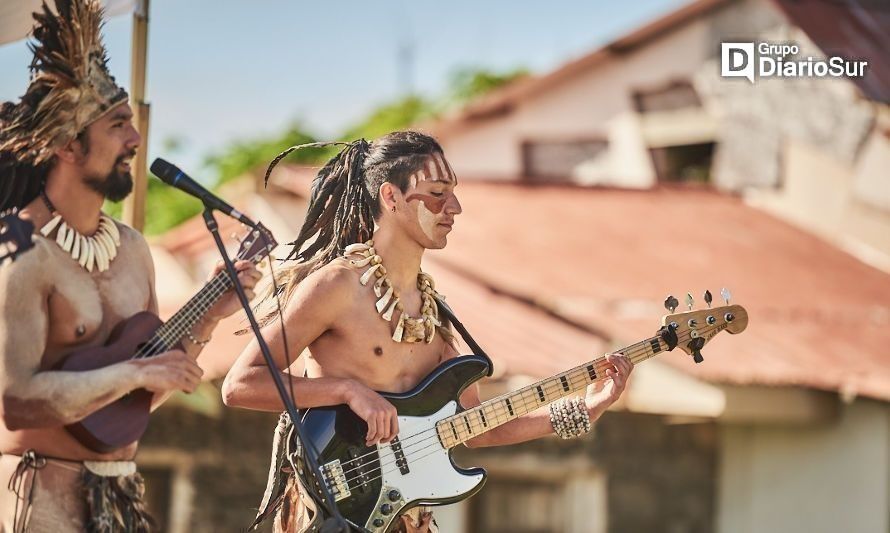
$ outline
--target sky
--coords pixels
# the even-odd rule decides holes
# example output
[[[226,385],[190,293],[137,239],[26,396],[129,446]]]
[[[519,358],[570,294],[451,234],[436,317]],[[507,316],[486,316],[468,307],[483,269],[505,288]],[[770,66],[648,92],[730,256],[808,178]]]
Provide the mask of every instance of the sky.
[[[431,98],[444,92],[450,75],[460,67],[477,67],[500,71],[523,67],[537,74],[546,72],[686,3],[686,0],[640,0],[617,2],[610,0],[523,2],[504,0],[435,2],[394,0],[323,2],[282,0],[151,0],[146,97],[151,106],[149,158],[166,157],[187,171],[201,171],[205,155],[221,151],[235,140],[277,135],[296,120],[316,135],[334,137],[378,106],[413,91]],[[24,41],[0,46],[0,100],[17,100],[26,88],[31,55]],[[104,32],[112,74],[129,89],[132,18],[126,15],[108,20]]]

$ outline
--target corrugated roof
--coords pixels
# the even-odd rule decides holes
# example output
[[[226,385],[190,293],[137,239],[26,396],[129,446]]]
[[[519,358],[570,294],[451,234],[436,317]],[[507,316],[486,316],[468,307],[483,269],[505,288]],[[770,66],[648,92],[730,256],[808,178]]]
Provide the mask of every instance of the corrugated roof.
[[[445,250],[430,252],[432,259],[524,300],[537,302],[543,307],[595,331],[605,332],[622,346],[657,330],[664,297],[671,292],[681,300],[689,290],[700,304],[705,288],[717,295],[724,285],[732,290],[735,302],[746,307],[750,316],[749,329],[739,336],[717,338],[705,349],[705,364],[691,366],[686,355],[670,354],[667,358],[683,369],[706,380],[735,384],[796,385],[854,393],[890,401],[890,276],[863,263],[818,238],[748,206],[739,199],[706,190],[670,189],[639,191],[469,183],[460,185],[459,196],[464,207]]]

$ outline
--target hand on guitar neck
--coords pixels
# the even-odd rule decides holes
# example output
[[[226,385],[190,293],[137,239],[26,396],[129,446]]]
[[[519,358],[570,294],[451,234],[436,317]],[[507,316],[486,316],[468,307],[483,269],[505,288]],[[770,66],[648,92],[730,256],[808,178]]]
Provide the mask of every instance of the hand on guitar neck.
[[[634,365],[626,356],[616,353],[606,355],[606,361],[611,364],[614,368],[606,368],[607,379],[602,381],[592,383],[587,387],[586,402],[591,420],[595,420],[607,410],[618,399],[625,389],[629,377],[633,369]]]

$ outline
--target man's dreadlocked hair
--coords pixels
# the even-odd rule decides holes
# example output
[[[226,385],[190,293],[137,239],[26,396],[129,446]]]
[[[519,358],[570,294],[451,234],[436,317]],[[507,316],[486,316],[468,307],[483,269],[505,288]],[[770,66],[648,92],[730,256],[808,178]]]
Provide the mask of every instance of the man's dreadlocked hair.
[[[36,165],[30,162],[21,161],[16,154],[8,150],[0,150],[0,213],[13,208],[20,209],[27,205],[39,195],[53,161],[53,158]],[[16,104],[8,101],[0,105],[0,137],[4,128],[16,110]],[[29,102],[24,99],[18,106],[35,105],[40,102]]]
[[[374,221],[380,216],[379,189],[385,181],[394,184],[404,193],[407,189],[410,176],[422,168],[428,158],[443,151],[437,141],[428,135],[412,131],[396,131],[370,142],[362,139],[349,143],[313,143],[290,148],[278,156],[270,163],[265,176],[266,183],[274,166],[290,153],[300,148],[336,145],[345,145],[344,149],[323,166],[313,181],[306,219],[296,239],[290,243],[293,247],[285,260],[297,260],[296,264],[288,267],[279,277],[286,304],[297,285],[310,274],[342,255],[346,246],[371,239],[374,231]]]

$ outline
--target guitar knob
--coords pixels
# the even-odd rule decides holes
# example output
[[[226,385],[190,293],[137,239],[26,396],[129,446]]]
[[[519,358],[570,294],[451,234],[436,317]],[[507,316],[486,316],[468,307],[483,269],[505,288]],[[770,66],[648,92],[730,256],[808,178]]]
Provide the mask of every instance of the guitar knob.
[[[732,322],[734,319],[735,318],[733,314],[731,313],[726,313],[724,318],[726,322]]]
[[[393,502],[399,501],[401,499],[401,495],[399,491],[395,489],[392,490],[388,492],[388,499]]]
[[[384,526],[385,522],[381,518],[377,518],[373,520],[372,525],[377,528],[380,528]]]
[[[714,325],[716,322],[716,318],[713,316],[708,316],[706,320],[709,325]]]
[[[382,505],[381,504],[380,510],[383,515],[388,515],[392,513],[392,507],[390,504],[386,503]]]

